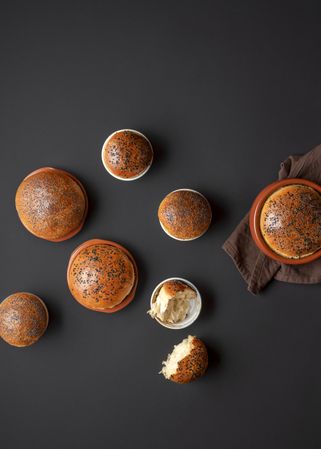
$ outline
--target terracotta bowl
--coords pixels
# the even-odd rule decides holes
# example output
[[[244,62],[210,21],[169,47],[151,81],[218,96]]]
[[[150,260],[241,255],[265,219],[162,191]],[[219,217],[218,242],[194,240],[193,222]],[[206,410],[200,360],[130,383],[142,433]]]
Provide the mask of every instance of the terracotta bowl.
[[[42,236],[37,235],[37,234],[33,229],[20,219],[24,227],[32,234],[37,237],[53,242],[61,242],[69,239],[73,237],[80,232],[85,222],[87,216],[88,210],[88,199],[86,191],[84,187],[80,181],[76,177],[70,173],[64,170],[50,167],[44,167],[36,170],[27,175],[24,179],[21,184],[26,180],[32,176],[36,174],[41,173],[55,172],[68,177],[72,179],[80,188],[82,192],[84,197],[85,207],[83,216],[80,223],[77,227],[66,234],[59,238],[54,239]]]
[[[276,191],[283,187],[290,185],[302,185],[310,187],[321,194],[321,186],[309,180],[297,178],[290,178],[274,182],[263,189],[257,196],[252,205],[249,218],[251,235],[258,248],[267,256],[281,263],[289,265],[300,265],[308,263],[321,257],[321,248],[314,253],[301,258],[288,258],[278,254],[271,249],[265,241],[261,232],[260,223],[261,211],[267,199]]]
[[[136,263],[133,257],[129,251],[118,243],[111,241],[99,239],[93,239],[83,243],[75,249],[71,255],[68,265],[67,270],[67,281],[70,291],[71,289],[70,280],[70,276],[69,274],[73,263],[78,254],[84,249],[94,245],[100,244],[104,244],[108,245],[113,246],[122,250],[128,257],[132,263],[134,269],[135,277],[134,284],[129,294],[123,299],[121,303],[109,309],[96,309],[93,307],[88,307],[81,302],[76,299],[82,306],[95,311],[106,313],[113,313],[121,310],[126,307],[129,303],[133,301],[137,287],[138,281],[138,271]]]

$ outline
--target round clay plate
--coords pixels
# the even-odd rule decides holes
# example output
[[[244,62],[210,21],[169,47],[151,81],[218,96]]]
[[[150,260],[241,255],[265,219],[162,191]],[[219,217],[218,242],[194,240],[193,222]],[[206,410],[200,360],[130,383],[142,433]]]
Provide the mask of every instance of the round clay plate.
[[[77,228],[73,230],[63,237],[59,239],[45,239],[52,242],[61,242],[69,239],[73,237],[80,232],[85,222],[88,211],[88,199],[86,191],[84,187],[80,181],[74,176],[70,173],[64,170],[51,167],[44,167],[36,170],[32,172],[25,177],[23,181],[36,174],[41,172],[45,172],[54,171],[60,173],[69,177],[73,179],[79,186],[84,196],[85,204],[85,209],[82,221]],[[28,228],[23,224],[29,232],[39,238],[32,230]]]
[[[291,265],[299,265],[308,263],[321,257],[321,249],[308,256],[298,259],[287,258],[280,255],[275,252],[268,246],[263,237],[260,228],[260,217],[262,208],[269,196],[282,187],[295,184],[296,185],[304,185],[312,188],[321,194],[321,186],[305,179],[295,178],[290,178],[274,182],[263,189],[259,194],[254,201],[250,211],[250,229],[253,240],[262,252],[269,257],[281,263]]]
[[[113,313],[121,310],[127,306],[134,299],[138,281],[138,271],[136,263],[133,257],[129,251],[118,243],[111,241],[99,239],[93,239],[83,243],[75,249],[71,255],[68,265],[67,270],[67,282],[70,289],[69,280],[69,272],[71,268],[73,262],[75,258],[79,253],[79,252],[88,247],[99,244],[99,245],[104,244],[113,246],[122,250],[129,258],[133,265],[135,274],[135,281],[133,287],[131,291],[123,301],[119,304],[112,308],[104,310],[100,309],[96,311],[107,313]],[[94,310],[96,309],[87,307],[90,310]],[[85,307],[83,303],[80,304]]]
[[[165,323],[157,317],[153,318],[161,325],[169,329],[178,330],[183,329],[189,326],[196,321],[200,313],[202,305],[202,299],[199,291],[194,284],[187,280],[183,278],[176,277],[172,277],[164,280],[156,286],[151,296],[150,303],[150,308],[156,299],[156,297],[164,283],[170,281],[179,281],[185,284],[193,289],[196,293],[196,299],[190,300],[190,307],[187,315],[185,319],[177,323]]]

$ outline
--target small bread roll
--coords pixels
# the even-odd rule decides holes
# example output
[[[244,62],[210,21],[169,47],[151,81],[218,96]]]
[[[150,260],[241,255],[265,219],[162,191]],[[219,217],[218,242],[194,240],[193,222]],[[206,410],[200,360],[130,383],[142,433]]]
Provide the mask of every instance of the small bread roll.
[[[206,198],[201,194],[195,191],[187,189],[182,189],[171,192],[163,199],[158,210],[158,218],[163,229],[170,237],[180,240],[192,240],[200,237],[207,231],[210,225],[212,217],[212,213],[210,205]]]
[[[188,313],[190,306],[190,301],[196,298],[196,292],[186,284],[177,280],[172,280],[164,283],[155,298],[149,313],[154,319],[156,317],[166,323],[176,323],[185,319]]]
[[[70,174],[62,170],[47,167],[42,169],[37,170],[26,177],[17,189],[15,201],[17,213],[22,223],[29,232],[38,237],[47,240],[57,242],[70,238],[80,231],[84,223],[87,212],[87,195],[79,181]]]
[[[82,305],[92,310],[103,312],[120,304],[132,291],[136,283],[136,272],[133,261],[118,244],[97,243],[89,241],[79,246],[79,251],[76,249],[70,260],[67,275],[68,286],[74,298]]]
[[[43,301],[34,294],[21,292],[23,293],[15,293],[6,298],[0,305],[0,335],[8,344],[19,347],[29,346],[37,342],[44,333],[48,325],[49,317],[48,311]]]
[[[201,340],[194,336],[189,336],[182,341],[182,342],[175,346],[171,354],[169,354],[167,360],[163,362],[163,366],[161,373],[167,379],[177,383],[189,383],[204,375],[208,366],[208,353],[205,345]]]
[[[296,259],[303,258],[313,253],[321,248],[321,197],[319,193],[309,186],[292,184],[279,189],[270,196],[266,201],[262,209],[260,219],[260,230],[265,241],[272,250],[283,257]]]
[[[118,178],[124,180],[133,180],[145,174],[151,166],[153,158],[153,149],[150,142],[144,135],[137,131],[128,129],[117,131],[107,138],[102,150],[102,160],[105,167],[109,173]]]

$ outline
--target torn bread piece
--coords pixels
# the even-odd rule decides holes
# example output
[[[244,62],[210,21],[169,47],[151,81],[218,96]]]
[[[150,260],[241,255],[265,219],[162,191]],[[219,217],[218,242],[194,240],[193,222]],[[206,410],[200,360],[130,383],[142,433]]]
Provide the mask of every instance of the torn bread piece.
[[[171,280],[164,283],[155,298],[150,310],[148,312],[152,318],[156,317],[164,323],[177,323],[185,319],[190,309],[190,302],[192,299],[196,299],[197,295],[196,291],[183,282],[175,280]]]
[[[175,345],[173,351],[168,356],[166,361],[163,361],[163,367],[160,373],[167,379],[177,383],[189,383],[204,375],[208,365],[208,353],[205,344],[198,338],[190,335],[177,345]]]

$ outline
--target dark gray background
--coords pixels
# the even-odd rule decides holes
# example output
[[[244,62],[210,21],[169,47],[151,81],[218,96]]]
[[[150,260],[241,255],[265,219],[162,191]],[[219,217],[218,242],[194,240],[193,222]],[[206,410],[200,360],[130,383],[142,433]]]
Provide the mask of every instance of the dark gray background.
[[[321,142],[320,2],[218,1],[173,2],[131,1],[60,2],[2,2],[0,23],[1,61],[0,85],[1,213],[1,298],[21,289],[40,295],[47,304],[52,318],[48,331],[39,343],[27,349],[16,349],[0,341],[1,425],[0,449],[76,448],[81,449],[183,448],[258,449],[317,449],[321,447],[320,410],[320,337],[321,287],[273,283],[257,298],[248,293],[240,276],[220,246],[250,205],[257,192],[276,177],[280,161],[294,153],[305,152]],[[91,208],[84,230],[68,242],[54,244],[34,238],[20,225],[14,209],[14,192],[24,176],[41,165],[68,169],[82,180],[89,193]],[[93,236],[114,240],[127,246],[137,258],[140,274],[139,288],[134,302],[121,312],[110,316],[85,310],[73,300],[64,281],[69,254],[78,245]],[[174,241],[164,234],[157,221],[157,206],[166,193],[185,186],[199,190],[213,203],[214,217],[210,231],[198,241],[186,243]],[[152,288],[164,278],[175,275],[186,277],[196,284],[203,295],[204,307],[199,320],[188,329],[176,332],[164,329],[146,315]],[[155,146],[155,162],[149,173],[139,181],[126,183],[113,179],[103,168],[100,158],[101,143],[114,130],[127,127],[143,131]],[[197,335],[207,343],[211,359],[207,376],[187,387],[169,383],[157,374],[169,350],[189,333]]]

